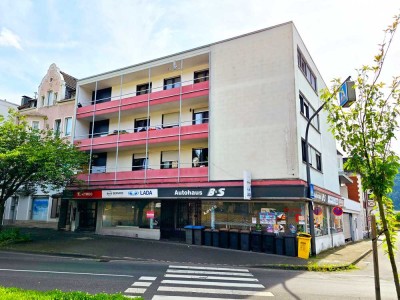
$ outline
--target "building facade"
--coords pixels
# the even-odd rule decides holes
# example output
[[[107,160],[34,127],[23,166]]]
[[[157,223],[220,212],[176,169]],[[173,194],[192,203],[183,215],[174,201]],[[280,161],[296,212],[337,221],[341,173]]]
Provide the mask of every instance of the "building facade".
[[[21,104],[18,108],[19,112],[24,115],[29,125],[34,128],[40,129],[49,128],[54,130],[54,134],[60,135],[66,139],[72,142],[73,122],[75,111],[75,100],[76,78],[69,75],[59,69],[55,64],[51,64],[38,89],[37,97],[33,98],[26,96],[22,97]],[[57,228],[59,214],[61,202],[61,191],[50,190],[44,191],[37,189],[32,193],[18,193],[6,202],[3,224],[38,225]]]
[[[280,25],[140,64],[78,80],[76,102],[77,108],[73,141],[83,151],[90,153],[91,159],[86,171],[79,176],[85,183],[80,187],[73,187],[63,195],[59,227],[74,230],[92,230],[99,234],[105,234],[154,239],[178,239],[183,237],[185,225],[198,225],[219,229],[253,229],[257,226],[268,232],[291,233],[309,230],[308,206],[313,200],[317,252],[344,243],[343,233],[330,230],[336,223],[331,207],[342,204],[338,179],[335,139],[328,131],[325,111],[313,121],[309,135],[311,175],[315,190],[315,199],[307,199],[304,142],[306,121],[321,104],[319,92],[326,85],[292,22]]]

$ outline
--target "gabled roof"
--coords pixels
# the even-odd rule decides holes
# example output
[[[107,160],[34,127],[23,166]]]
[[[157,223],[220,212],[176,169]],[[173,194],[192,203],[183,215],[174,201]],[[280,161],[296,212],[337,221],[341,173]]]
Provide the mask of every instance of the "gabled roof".
[[[75,90],[76,90],[76,86],[77,78],[74,77],[60,70],[60,72],[63,76],[66,83],[66,87],[67,86],[72,89]]]

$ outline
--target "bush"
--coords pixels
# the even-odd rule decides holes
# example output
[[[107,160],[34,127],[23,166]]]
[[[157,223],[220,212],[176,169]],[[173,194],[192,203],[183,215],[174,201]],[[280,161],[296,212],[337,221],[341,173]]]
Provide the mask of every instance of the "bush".
[[[30,236],[25,234],[22,234],[19,229],[20,228],[13,228],[9,229],[5,229],[1,231],[0,232],[0,246],[3,245],[15,243],[28,241],[30,240]]]
[[[57,290],[49,291],[41,292],[43,291],[24,290],[17,288],[8,288],[0,287],[0,299],[5,300],[124,300],[129,299],[121,294],[104,294],[104,293],[93,295],[87,293],[81,292],[64,292]],[[144,300],[140,297],[134,298],[138,300]]]
[[[397,222],[400,222],[400,212],[398,212],[395,216]]]

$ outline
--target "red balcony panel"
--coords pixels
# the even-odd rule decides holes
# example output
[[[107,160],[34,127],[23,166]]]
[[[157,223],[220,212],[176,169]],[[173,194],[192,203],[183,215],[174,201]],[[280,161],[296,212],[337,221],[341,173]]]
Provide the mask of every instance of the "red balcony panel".
[[[98,104],[81,107],[77,109],[77,119],[93,116],[94,111],[96,115],[102,115],[114,112],[118,112],[120,103],[121,103],[121,110],[130,110],[148,106],[147,105],[148,99],[150,96],[150,105],[157,105],[169,102],[179,101],[180,97],[180,88],[174,88],[172,89],[159,91],[147,94],[125,98],[121,100],[118,99]],[[208,95],[209,86],[209,82],[207,81],[190,85],[182,86],[182,100]]]
[[[208,182],[208,167],[198,167],[200,168],[162,169],[154,169],[131,171],[117,172],[115,177],[115,172],[107,173],[103,173],[89,174],[89,182],[88,179],[88,174],[82,174],[78,176],[79,179],[84,181],[91,186],[112,184],[127,185],[149,183],[180,183],[203,182]]]
[[[98,150],[103,149],[117,148],[117,141],[120,148],[130,146],[145,145],[148,133],[149,144],[165,143],[179,140],[179,127],[174,128],[158,129],[140,132],[120,134],[119,139],[115,134],[102,137],[94,137],[92,143],[90,138],[75,141],[75,143],[82,151],[86,150],[90,150],[91,144],[93,148]],[[203,139],[208,138],[208,122],[203,124],[200,124],[181,127],[181,140]]]

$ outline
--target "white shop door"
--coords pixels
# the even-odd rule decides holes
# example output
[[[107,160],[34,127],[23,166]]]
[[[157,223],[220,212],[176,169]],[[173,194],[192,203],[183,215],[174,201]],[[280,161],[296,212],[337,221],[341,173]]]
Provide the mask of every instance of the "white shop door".
[[[343,227],[344,237],[346,241],[349,240],[351,240],[352,237],[351,232],[351,224],[350,222],[351,218],[351,214],[347,213],[343,213]]]

